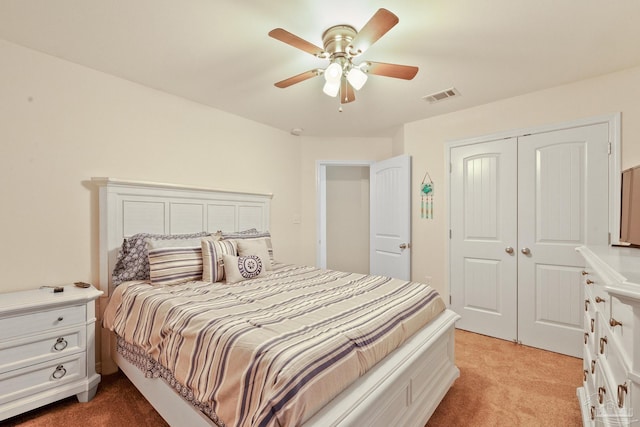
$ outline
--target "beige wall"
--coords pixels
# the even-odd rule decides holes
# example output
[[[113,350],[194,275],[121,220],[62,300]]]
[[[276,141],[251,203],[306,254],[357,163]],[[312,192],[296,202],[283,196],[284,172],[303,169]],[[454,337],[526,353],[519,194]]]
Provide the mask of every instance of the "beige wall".
[[[334,138],[296,137],[263,125],[2,41],[0,45],[0,167],[2,211],[2,235],[0,292],[80,280],[97,281],[97,201],[93,189],[85,183],[94,175],[274,193],[271,228],[277,257],[285,262],[316,264],[316,161],[321,160],[380,160],[404,153],[413,156],[413,280],[422,280],[431,275],[435,287],[446,295],[447,266],[444,149],[447,141],[622,111],[622,168],[640,163],[640,67],[424,120],[406,124],[393,138]],[[420,201],[417,186],[427,169],[435,183],[435,220],[420,220]]]
[[[353,272],[365,274],[369,274],[370,220],[369,222],[370,179],[369,166],[326,166],[326,224],[327,252],[326,265],[328,269]]]
[[[248,120],[39,53],[0,41],[0,190],[2,230],[0,292],[33,288],[46,284],[60,284],[80,280],[98,283],[97,200],[94,189],[86,182],[93,176],[104,176],[238,190],[273,193],[271,229],[276,257],[296,264],[305,260],[299,255],[300,225],[290,220],[301,211],[300,140],[286,133]]]
[[[424,280],[425,276],[432,276],[432,285],[444,295],[448,295],[447,216],[445,193],[445,142],[517,129],[564,122],[618,112],[622,112],[622,167],[626,168],[640,163],[640,67],[537,92],[445,115],[406,124],[404,128],[404,150],[413,157],[413,174],[412,242],[413,246],[412,261],[412,280]],[[421,182],[425,170],[429,172],[435,184],[434,220],[420,220],[420,198],[416,185]]]

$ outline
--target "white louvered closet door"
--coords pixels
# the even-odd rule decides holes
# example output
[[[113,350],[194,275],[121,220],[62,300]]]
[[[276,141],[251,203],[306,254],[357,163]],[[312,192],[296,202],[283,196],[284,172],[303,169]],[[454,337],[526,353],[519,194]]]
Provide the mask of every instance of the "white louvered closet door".
[[[581,357],[582,317],[583,300],[580,273],[584,263],[575,251],[576,246],[608,243],[608,124],[585,126],[451,148],[450,212],[451,224],[450,259],[450,279],[452,306],[463,318],[457,324],[459,328],[573,356]]]

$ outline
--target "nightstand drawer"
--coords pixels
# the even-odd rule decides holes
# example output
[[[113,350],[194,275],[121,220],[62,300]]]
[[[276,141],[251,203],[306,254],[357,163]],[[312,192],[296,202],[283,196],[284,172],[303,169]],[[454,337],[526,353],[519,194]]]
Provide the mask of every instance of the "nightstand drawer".
[[[86,320],[86,308],[83,304],[82,306],[70,306],[49,310],[4,318],[0,319],[0,340],[5,340],[14,337],[22,337],[29,334],[45,332],[55,328],[64,328],[72,325],[83,324]]]
[[[56,359],[48,362],[30,366],[0,374],[0,384],[3,392],[0,396],[0,405],[26,396],[30,396],[42,391],[59,387],[67,383],[71,383],[86,376],[86,353],[83,352],[72,355]]]
[[[55,358],[84,350],[86,346],[86,327],[74,327],[54,331],[44,334],[0,342],[0,373],[20,368],[25,366],[44,362]]]

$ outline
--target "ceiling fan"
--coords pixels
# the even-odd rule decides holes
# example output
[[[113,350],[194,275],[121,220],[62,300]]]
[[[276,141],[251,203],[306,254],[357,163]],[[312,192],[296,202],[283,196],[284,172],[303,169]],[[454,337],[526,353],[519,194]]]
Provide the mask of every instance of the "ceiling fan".
[[[322,34],[323,49],[281,28],[277,28],[269,32],[269,36],[313,55],[330,61],[329,65],[324,69],[319,68],[307,71],[274,84],[279,88],[285,88],[308,79],[321,75],[325,77],[324,93],[335,98],[340,93],[340,104],[348,103],[355,100],[355,90],[361,89],[366,81],[369,74],[411,80],[418,73],[418,67],[378,62],[366,61],[356,64],[353,61],[399,22],[399,17],[382,7],[371,18],[358,33],[351,25],[337,25],[329,28]]]

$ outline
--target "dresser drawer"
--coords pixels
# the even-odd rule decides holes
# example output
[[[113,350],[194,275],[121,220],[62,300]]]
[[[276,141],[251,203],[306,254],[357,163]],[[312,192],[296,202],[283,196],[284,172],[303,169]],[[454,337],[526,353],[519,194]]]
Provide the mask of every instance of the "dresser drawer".
[[[21,338],[0,342],[0,373],[20,368],[29,365],[40,363],[69,354],[84,351],[86,344],[86,328],[81,326],[52,331],[44,334],[32,335],[25,338]]]
[[[585,353],[588,353],[591,358],[595,358],[597,349],[597,323],[596,318],[598,317],[596,313],[593,313],[594,317],[591,317],[590,313],[585,313],[584,318],[584,327],[583,342],[585,346]]]
[[[588,268],[584,270],[588,273],[584,277],[584,282],[590,298],[592,306],[594,309],[602,313],[604,317],[608,319],[610,315],[610,299],[608,294],[604,289],[605,283],[592,269]]]
[[[634,335],[634,316],[632,307],[622,303],[615,297],[611,297],[611,312],[609,320],[612,333],[616,338],[622,349],[621,349],[626,358],[627,365],[628,367],[634,355],[634,347],[633,343]]]
[[[53,388],[59,387],[67,383],[71,383],[86,376],[86,353],[82,352],[71,355],[46,362],[14,370],[0,374],[0,384],[3,391],[0,395],[0,405]]]
[[[83,324],[86,320],[86,308],[83,304],[76,306],[69,306],[60,308],[4,318],[0,319],[0,340],[5,340],[14,337],[22,337],[30,334],[39,333],[58,328],[62,328],[78,324]]]

